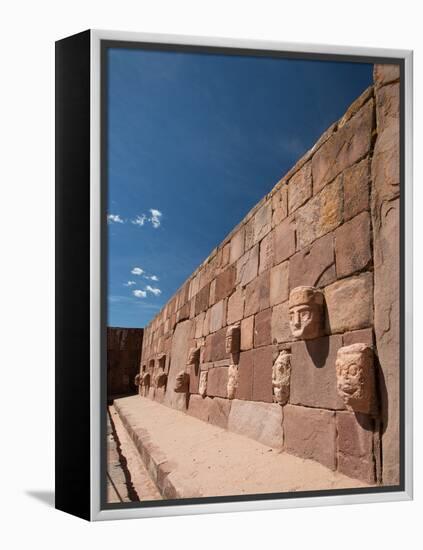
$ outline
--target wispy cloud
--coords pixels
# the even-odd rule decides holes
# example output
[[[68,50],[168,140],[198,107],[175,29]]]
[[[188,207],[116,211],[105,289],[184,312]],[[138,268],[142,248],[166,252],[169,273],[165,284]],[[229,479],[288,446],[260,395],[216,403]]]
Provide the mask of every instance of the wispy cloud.
[[[154,228],[158,228],[161,224],[161,222],[162,212],[156,209],[150,209],[151,217],[149,221],[151,222]]]
[[[131,280],[129,282],[128,280],[125,284],[124,282],[124,286],[129,287],[137,284],[136,283],[136,282]]]
[[[140,215],[138,215],[135,219],[131,220],[131,223],[135,225],[143,226],[145,223],[147,219],[147,216],[144,214]]]
[[[147,285],[146,288],[146,290],[150,292],[156,296],[160,295],[161,294],[161,290],[159,288],[150,286],[151,285]]]
[[[147,296],[147,292],[142,290],[134,290],[133,293],[134,296],[138,298],[145,298]]]
[[[152,276],[146,275],[144,275],[144,278],[147,280],[157,281],[160,279],[155,275],[150,275]]]
[[[124,222],[124,220],[117,214],[109,214],[108,213],[107,218],[108,223],[119,223],[123,224]]]
[[[138,276],[143,274],[144,272],[145,271],[141,268],[139,267],[134,267],[131,271],[131,273]]]

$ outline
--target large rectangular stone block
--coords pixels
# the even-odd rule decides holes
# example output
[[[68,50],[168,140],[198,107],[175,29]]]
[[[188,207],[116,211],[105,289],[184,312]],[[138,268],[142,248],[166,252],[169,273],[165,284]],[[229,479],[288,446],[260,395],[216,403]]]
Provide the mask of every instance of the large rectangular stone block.
[[[246,318],[241,321],[241,350],[244,351],[253,348],[254,330],[254,315]]]
[[[207,335],[203,357],[203,361],[206,363],[220,360],[225,359],[227,355],[225,347],[226,329],[224,328],[217,332],[208,336]]]
[[[245,300],[245,307],[244,311],[245,316],[249,316],[269,307],[270,303],[270,271],[266,271],[257,277],[246,287]]]
[[[330,332],[342,332],[367,327],[371,325],[373,321],[373,280],[372,273],[366,272],[354,277],[338,281],[325,288],[325,295],[327,310],[327,324]]]
[[[314,460],[322,464],[332,470],[336,470],[336,437],[335,412],[327,410],[310,408],[292,405],[286,405],[284,408],[284,450],[301,458]]]
[[[271,332],[271,324],[272,312],[271,307],[256,314],[255,318],[254,329],[254,347],[257,348],[261,346],[269,345],[272,343]]]
[[[211,333],[215,332],[222,328],[225,324],[226,320],[226,300],[222,300],[214,305],[210,309],[210,324],[209,328]]]
[[[350,166],[365,156],[370,150],[373,126],[374,103],[372,98],[353,117],[327,140],[313,156],[312,161],[313,190],[316,195],[324,186],[335,178],[341,171]]]
[[[290,400],[291,404],[330,409],[345,409],[344,403],[337,393],[336,369],[335,365],[337,352],[342,345],[342,336],[337,335],[306,341],[300,341],[291,344],[291,373]]]
[[[272,342],[273,344],[277,343],[288,342],[293,339],[290,328],[289,323],[289,312],[288,301],[273,307],[272,309],[271,332],[272,330]]]
[[[312,195],[312,185],[311,162],[307,162],[304,166],[289,179],[288,184],[288,210],[290,214],[296,210],[306,202]]]
[[[236,274],[236,270],[235,266],[230,265],[227,269],[217,276],[216,280],[215,297],[215,301],[219,301],[229,296],[232,292],[235,284]]]
[[[318,239],[310,246],[303,249],[291,257],[289,261],[289,285],[291,289],[304,285],[320,287],[331,283],[336,279],[333,234],[332,232]]]
[[[271,202],[272,201],[268,200],[261,206],[255,214],[253,220],[253,245],[259,242],[270,232],[271,228],[272,214],[272,209]]]
[[[279,449],[282,447],[283,440],[282,421],[282,407],[276,404],[261,403],[257,402],[243,401],[236,399],[232,402],[231,410],[229,414],[228,427],[229,430],[257,441],[268,446]]]
[[[375,463],[373,451],[373,432],[374,428],[372,419],[364,414],[340,411],[336,413],[336,419],[338,438],[338,470],[342,473],[351,477],[371,484],[375,482]]]
[[[228,300],[227,315],[227,324],[230,325],[239,321],[243,318],[244,312],[244,291],[241,287],[230,296]]]
[[[254,350],[250,350],[248,351],[244,351],[240,353],[240,357],[238,371],[238,386],[236,390],[236,398],[244,400],[252,400],[253,376],[253,358]]]
[[[352,219],[339,227],[334,231],[335,239],[336,269],[338,277],[345,277],[363,269],[370,263],[372,258],[370,232],[370,216],[368,212],[362,212]]]
[[[207,422],[209,419],[209,415],[210,405],[212,401],[209,397],[204,398],[199,395],[190,395],[189,402],[188,406],[187,413],[203,421]]]
[[[344,200],[344,220],[349,220],[361,212],[369,209],[369,198],[370,170],[369,159],[366,158],[357,164],[345,170],[343,174]]]
[[[273,251],[274,239],[273,232],[269,232],[263,239],[260,243],[260,249],[259,270],[259,274],[269,269],[273,266],[274,260],[274,249]]]
[[[285,219],[277,226],[275,228],[273,233],[274,237],[273,252],[274,250],[274,263],[277,264],[287,259],[295,253],[296,240],[295,233],[296,224],[294,218],[290,217]]]
[[[236,283],[237,285],[246,286],[250,282],[256,277],[258,272],[259,252],[259,247],[260,246],[256,245],[245,253],[237,262],[237,270]]]
[[[197,315],[207,309],[209,305],[209,300],[210,284],[206,284],[203,288],[199,290],[195,297],[195,315]]]
[[[288,300],[289,294],[289,280],[288,276],[289,272],[289,263],[290,262],[286,261],[272,268],[270,272],[270,292],[269,296],[270,306],[276,305]]]
[[[244,242],[245,236],[244,229],[242,226],[232,237],[230,245],[230,262],[231,264],[237,261],[244,253]]]
[[[232,401],[228,399],[223,399],[218,397],[214,397],[211,401],[209,412],[209,417],[208,421],[213,424],[218,426],[226,430],[228,426],[228,420],[231,408]]]
[[[255,349],[253,357],[253,378],[252,401],[262,401],[272,403],[273,399],[272,388],[272,372],[274,347],[270,345],[262,348]]]
[[[287,184],[281,186],[281,188],[272,195],[272,208],[273,212],[272,217],[272,228],[273,228],[280,224],[281,221],[287,217],[288,210],[287,205],[287,199],[288,193]]]
[[[227,397],[228,368],[229,367],[213,367],[208,370],[207,389],[207,395],[215,397]]]

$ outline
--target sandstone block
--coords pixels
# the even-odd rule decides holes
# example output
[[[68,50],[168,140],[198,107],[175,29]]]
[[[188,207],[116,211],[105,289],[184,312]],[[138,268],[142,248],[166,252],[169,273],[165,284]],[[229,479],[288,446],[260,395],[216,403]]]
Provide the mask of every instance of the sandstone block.
[[[202,337],[203,335],[204,322],[206,313],[202,311],[195,319],[195,338],[198,339]]]
[[[287,300],[289,296],[289,281],[288,277],[289,267],[289,262],[286,261],[272,268],[270,272],[270,291],[269,296],[270,306],[276,305]]]
[[[358,479],[370,484],[375,483],[375,464],[373,452],[373,421],[365,414],[346,412],[336,412],[336,420],[338,436],[338,470],[342,473],[356,479]]]
[[[268,346],[260,348],[254,350],[253,359],[253,378],[252,401],[261,401],[273,403],[272,378],[273,354],[274,350],[273,346]]]
[[[354,116],[332,135],[313,156],[312,161],[313,193],[316,194],[328,183],[334,179],[341,171],[355,163],[367,154],[370,149],[373,124],[374,101],[371,98],[359,111],[355,116]]]
[[[227,324],[230,325],[239,321],[243,318],[244,310],[244,292],[242,288],[240,288],[233,293],[228,300],[227,317]]]
[[[210,308],[210,332],[212,333],[217,331],[224,326],[226,317],[226,304],[225,300],[221,300],[215,304]]]
[[[363,329],[345,333],[343,336],[343,345],[348,346],[357,343],[363,343],[373,347],[374,344],[373,331],[370,327],[369,329]]]
[[[244,229],[242,226],[235,234],[231,239],[230,248],[230,262],[231,264],[237,261],[244,253],[244,244],[245,234]]]
[[[269,307],[270,303],[270,271],[268,270],[257,277],[247,285],[245,296],[245,316],[249,316]]]
[[[251,249],[247,251],[237,262],[237,271],[236,284],[238,285],[245,286],[254,279],[257,275],[258,271],[259,253],[259,249],[258,244]]]
[[[221,360],[227,357],[225,345],[226,335],[226,329],[224,328],[216,332],[208,336],[207,335],[203,357],[203,361],[206,363]]]
[[[270,345],[272,343],[271,332],[271,324],[272,312],[271,307],[267,309],[262,311],[255,316],[254,329],[254,347],[256,348],[262,346]]]
[[[207,309],[209,305],[209,300],[210,284],[206,284],[204,287],[199,290],[195,297],[195,315],[197,315]]]
[[[189,293],[188,295],[189,299],[193,298],[197,293],[199,289],[199,287],[200,279],[198,274],[197,274],[191,279],[189,287]],[[169,310],[167,314],[172,315],[173,311],[171,305],[172,307],[172,303],[173,302],[169,303]]]
[[[259,270],[259,274],[269,269],[273,266],[274,259],[273,244],[274,240],[273,239],[273,232],[269,232],[263,239],[260,244],[260,251]]]
[[[271,229],[272,213],[272,209],[271,202],[267,200],[258,210],[254,216],[253,221],[253,244],[257,244],[259,242],[269,233]]]
[[[338,394],[337,389],[336,367],[335,367],[337,351],[342,347],[342,336],[337,336],[324,337],[313,340],[296,342],[291,344],[291,379],[290,404],[301,405],[319,408],[332,409],[345,409],[344,403]]]
[[[211,306],[215,304],[217,300],[216,299],[216,279],[213,279],[210,284],[209,301],[209,306]]]
[[[272,312],[271,328],[272,334],[272,343],[288,342],[292,340],[292,336],[289,321],[290,318],[289,313],[288,301],[273,307]]]
[[[253,374],[253,357],[254,351],[252,350],[247,351],[241,352],[240,357],[239,363],[238,378],[238,386],[236,390],[236,398],[244,400],[252,400]]]
[[[327,323],[330,332],[342,332],[367,327],[373,323],[373,278],[371,273],[363,273],[357,276],[338,281],[326,287],[325,292],[327,311]]]
[[[225,398],[227,393],[228,371],[227,367],[214,367],[208,370],[207,392],[208,396],[221,397]]]
[[[331,233],[317,240],[310,246],[300,251],[290,258],[289,263],[289,285],[291,289],[304,285],[317,287],[329,284],[336,279],[333,234]]]
[[[288,183],[288,210],[290,214],[296,210],[306,202],[312,195],[312,185],[311,162],[309,161],[297,172],[291,177]]]
[[[286,405],[284,408],[284,450],[301,458],[314,460],[322,464],[332,470],[336,470],[336,439],[335,412],[326,410],[302,407],[293,405]]]
[[[215,301],[219,301],[229,296],[232,292],[235,284],[236,274],[236,270],[235,266],[228,266],[221,274],[217,276],[216,280],[215,297]]]
[[[254,329],[254,315],[246,318],[241,321],[241,351],[249,350],[253,347]]]
[[[228,426],[228,418],[230,413],[232,400],[226,399],[222,399],[218,397],[214,397],[211,401],[209,412],[209,417],[208,421],[213,424],[218,426],[226,430]]]
[[[361,212],[369,209],[369,196],[370,174],[370,167],[368,159],[365,159],[357,164],[345,170],[343,174],[344,200],[344,219],[349,220]]]
[[[207,422],[209,419],[209,414],[210,404],[212,400],[209,397],[203,398],[199,395],[191,395],[189,401],[187,413],[203,421]]]
[[[278,264],[288,258],[295,253],[295,220],[292,218],[287,218],[280,223],[274,230],[274,242],[273,246],[274,254],[274,263]]]
[[[288,198],[288,190],[287,185],[283,185],[272,197],[272,208],[273,212],[272,219],[272,228],[273,228],[280,224],[281,221],[287,217],[288,209],[287,210]]]
[[[368,212],[363,212],[336,229],[335,234],[335,242],[336,268],[338,277],[344,277],[363,269],[368,265],[371,260],[370,223],[370,217]]]
[[[273,404],[243,401],[235,399],[232,403],[231,410],[229,414],[228,427],[229,430],[260,442],[271,447],[281,449],[283,440],[282,423],[282,408],[277,404]]]
[[[230,260],[230,251],[231,243],[226,243],[221,250],[220,267],[220,269],[222,269],[231,263]]]
[[[389,83],[400,79],[400,68],[399,64],[375,64],[373,70],[373,75],[374,81],[376,86],[382,86]]]
[[[317,195],[295,212],[297,233],[297,249],[300,250],[309,245],[318,238],[335,229],[342,221],[342,205],[343,201],[342,186],[342,178],[338,177],[334,182],[328,185]]]

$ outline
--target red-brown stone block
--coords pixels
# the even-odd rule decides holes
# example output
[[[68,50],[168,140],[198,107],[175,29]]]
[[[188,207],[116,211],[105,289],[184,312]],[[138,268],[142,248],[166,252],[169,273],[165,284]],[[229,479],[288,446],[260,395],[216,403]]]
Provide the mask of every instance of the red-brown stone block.
[[[228,423],[228,419],[230,412],[231,408],[232,400],[219,398],[220,397],[214,397],[211,401],[209,411],[209,416],[208,420],[210,423],[220,427],[227,430]]]
[[[366,415],[358,413],[346,412],[341,411],[336,413],[336,420],[338,436],[338,470],[342,473],[348,476],[371,484],[375,482],[375,462],[373,452],[373,421]]]
[[[244,316],[249,316],[269,307],[270,303],[270,270],[261,274],[246,287]]]
[[[251,349],[253,347],[254,331],[254,315],[246,318],[241,321],[241,350],[243,351]]]
[[[268,346],[260,348],[254,350],[253,359],[253,379],[252,400],[255,401],[273,402],[272,383],[272,371],[274,347],[272,346]]]
[[[244,291],[241,287],[232,294],[228,300],[227,315],[227,324],[230,325],[235,323],[239,321],[243,318],[244,310]]]
[[[289,281],[288,277],[289,271],[289,263],[290,262],[286,261],[272,268],[270,272],[270,295],[269,293],[270,306],[273,306],[288,300],[289,294]]]
[[[306,202],[312,195],[312,185],[311,162],[307,162],[302,168],[291,177],[288,183],[288,210],[290,214],[296,210]]]
[[[237,262],[236,266],[237,270],[236,283],[237,285],[246,286],[250,282],[256,277],[258,272],[259,252],[259,246],[257,245],[251,249],[246,252]]]
[[[207,395],[215,397],[226,397],[227,393],[228,371],[228,367],[213,367],[208,370],[207,391]]]
[[[271,324],[272,312],[271,307],[267,309],[262,311],[255,316],[254,329],[254,346],[255,348],[272,344],[271,331]]]
[[[329,409],[345,409],[345,405],[342,399],[338,394],[335,362],[338,349],[343,345],[341,336],[336,335],[307,341],[300,341],[291,344],[291,371],[290,404]]]
[[[370,327],[369,329],[365,329],[348,332],[343,335],[343,345],[348,346],[357,343],[363,343],[373,347],[374,344],[373,331]]]
[[[274,253],[274,263],[277,264],[287,259],[295,253],[295,220],[292,218],[288,218],[284,220],[275,228],[273,233],[274,237],[274,243],[273,247]]]
[[[211,333],[215,332],[222,328],[225,324],[226,320],[226,300],[222,300],[212,306],[210,310],[210,320],[209,329]]]
[[[254,216],[253,221],[253,244],[257,244],[259,242],[269,233],[271,229],[272,213],[272,209],[271,202],[267,201],[259,208]]]
[[[224,328],[217,332],[208,336],[207,337],[203,356],[203,360],[205,363],[215,361],[221,360],[226,358],[225,340],[226,338],[226,329]]]
[[[289,320],[290,318],[289,314],[288,301],[273,307],[272,312],[271,328],[272,334],[272,342],[273,344],[277,343],[288,342],[292,340],[293,338],[289,324]]]
[[[289,263],[289,283],[290,289],[305,285],[318,287],[327,285],[336,280],[334,248],[333,241],[333,234],[330,233],[317,240],[310,246],[300,251],[290,258]]]
[[[240,353],[240,357],[238,371],[238,386],[235,394],[237,399],[248,400],[252,400],[253,378],[253,358],[254,350],[248,350]]]
[[[209,298],[210,284],[207,284],[196,294],[195,299],[195,315],[197,315],[207,309],[209,305]]]
[[[230,262],[231,264],[237,261],[244,253],[244,242],[245,236],[244,229],[242,226],[232,237],[230,245]]]
[[[236,274],[236,267],[231,265],[227,268],[221,274],[217,276],[216,280],[215,297],[215,301],[219,301],[229,296],[232,292],[235,284]]]
[[[361,212],[369,209],[369,196],[370,174],[370,167],[368,159],[365,159],[357,164],[345,170],[343,174],[344,200],[344,220],[346,221],[352,218]]]
[[[370,226],[370,217],[368,212],[363,212],[341,226],[335,232],[335,242],[336,268],[338,277],[344,277],[352,274],[365,268],[371,261]]]
[[[279,449],[282,449],[283,437],[282,423],[283,413],[282,408],[278,404],[258,402],[242,401],[235,399],[232,403],[228,423],[228,429],[231,431],[258,441],[264,445]]]
[[[209,419],[209,412],[210,404],[212,400],[209,398],[203,398],[199,395],[191,395],[189,401],[187,413],[203,421],[207,422]]]
[[[273,211],[272,220],[272,228],[273,228],[280,224],[281,221],[287,217],[288,210],[287,207],[287,202],[288,192],[287,185],[283,185],[280,189],[273,194],[272,199],[272,207]]]
[[[336,470],[336,438],[335,415],[333,411],[303,407],[292,405],[286,405],[284,408],[284,450],[301,458],[314,460],[322,464],[332,470]]]
[[[274,241],[273,236],[273,232],[269,232],[263,239],[260,244],[259,272],[259,274],[267,270],[273,266],[274,258],[273,245]]]

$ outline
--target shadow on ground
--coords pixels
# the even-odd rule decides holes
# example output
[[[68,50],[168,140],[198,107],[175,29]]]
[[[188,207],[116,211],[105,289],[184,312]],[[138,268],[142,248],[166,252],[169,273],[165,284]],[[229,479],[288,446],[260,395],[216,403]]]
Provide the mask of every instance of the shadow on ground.
[[[27,490],[26,493],[29,496],[37,500],[50,507],[54,507],[55,503],[55,492],[52,490],[49,491],[45,490]]]

